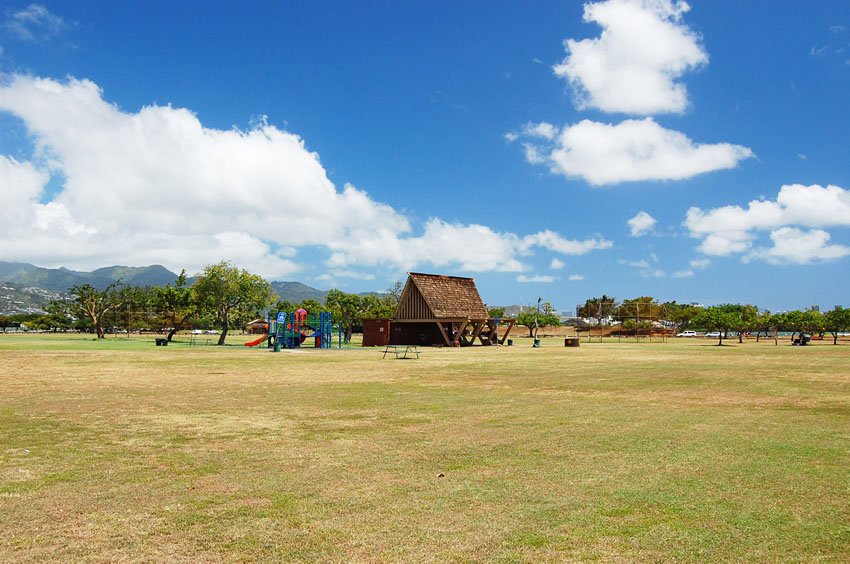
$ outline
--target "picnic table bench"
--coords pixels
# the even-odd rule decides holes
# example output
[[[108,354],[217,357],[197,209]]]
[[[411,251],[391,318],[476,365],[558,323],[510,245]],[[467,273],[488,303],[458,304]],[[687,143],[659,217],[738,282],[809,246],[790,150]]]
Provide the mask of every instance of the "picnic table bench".
[[[387,345],[383,352],[383,358],[385,359],[388,354],[394,354],[396,359],[403,359],[414,358],[419,359],[419,355],[420,353],[416,345]]]

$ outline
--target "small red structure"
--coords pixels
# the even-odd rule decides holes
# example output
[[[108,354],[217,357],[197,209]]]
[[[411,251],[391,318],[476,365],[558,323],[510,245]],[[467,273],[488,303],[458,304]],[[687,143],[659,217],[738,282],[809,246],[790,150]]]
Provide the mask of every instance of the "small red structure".
[[[363,319],[363,346],[385,346],[391,344],[391,333],[392,321],[389,319],[376,319]]]

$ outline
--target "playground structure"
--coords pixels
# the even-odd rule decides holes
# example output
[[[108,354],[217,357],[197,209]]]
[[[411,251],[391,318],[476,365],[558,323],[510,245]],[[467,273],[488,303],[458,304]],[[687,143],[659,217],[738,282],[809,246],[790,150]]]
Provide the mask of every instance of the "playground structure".
[[[247,346],[258,346],[265,342],[268,348],[273,348],[277,351],[283,348],[288,349],[295,349],[310,345],[314,348],[327,349],[332,348],[334,327],[332,315],[329,311],[312,314],[303,309],[299,309],[294,312],[281,312],[269,313],[267,318],[268,326],[268,333],[253,341],[244,344]],[[338,348],[342,347],[342,327],[339,323],[336,327],[338,334]]]

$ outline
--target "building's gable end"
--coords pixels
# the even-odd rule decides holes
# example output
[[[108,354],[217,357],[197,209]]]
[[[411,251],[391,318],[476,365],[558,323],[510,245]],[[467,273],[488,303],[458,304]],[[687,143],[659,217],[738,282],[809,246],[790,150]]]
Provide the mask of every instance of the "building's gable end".
[[[411,276],[409,277],[402,292],[395,314],[395,319],[400,320],[423,319],[430,319],[434,318],[434,312]]]

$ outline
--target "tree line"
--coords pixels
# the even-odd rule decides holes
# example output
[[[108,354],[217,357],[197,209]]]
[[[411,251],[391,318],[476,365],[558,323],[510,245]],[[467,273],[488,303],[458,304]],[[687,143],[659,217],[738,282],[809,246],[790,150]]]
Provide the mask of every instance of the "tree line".
[[[100,290],[87,283],[69,288],[67,299],[55,300],[42,306],[46,313],[9,316],[0,316],[0,326],[4,329],[25,324],[29,329],[49,331],[73,330],[91,332],[103,339],[108,331],[130,331],[144,329],[166,330],[169,342],[181,328],[199,327],[220,329],[218,344],[224,345],[229,330],[255,319],[264,309],[292,312],[301,307],[310,312],[330,311],[336,323],[340,323],[349,341],[354,328],[368,317],[389,317],[393,315],[401,292],[401,282],[396,282],[385,294],[360,296],[333,289],[328,292],[323,303],[311,298],[297,303],[278,299],[268,282],[261,277],[224,261],[206,267],[191,283],[184,269],[174,282],[161,287],[134,287],[115,282]]]
[[[811,310],[773,313],[750,304],[724,304],[706,307],[678,303],[674,301],[659,303],[652,297],[646,296],[621,301],[606,295],[588,299],[577,311],[577,317],[596,319],[597,324],[602,324],[604,319],[616,319],[627,329],[650,329],[653,322],[659,322],[676,330],[697,330],[718,332],[718,345],[732,332],[736,333],[741,343],[745,334],[756,334],[756,339],[780,332],[790,332],[792,339],[798,334],[823,335],[829,333],[833,338],[833,344],[837,344],[839,334],[850,331],[850,309],[838,307],[826,313]]]
[[[743,335],[755,333],[757,341],[761,336],[775,335],[779,332],[790,332],[792,341],[796,335],[818,335],[823,336],[828,333],[833,337],[833,344],[837,344],[839,334],[850,331],[850,309],[839,308],[823,313],[812,310],[801,311],[797,310],[779,313],[772,313],[768,311],[761,311],[754,305],[725,304],[706,308],[690,321],[695,328],[712,330],[718,333],[718,345],[722,343],[730,331],[737,333],[739,343],[743,341]]]

